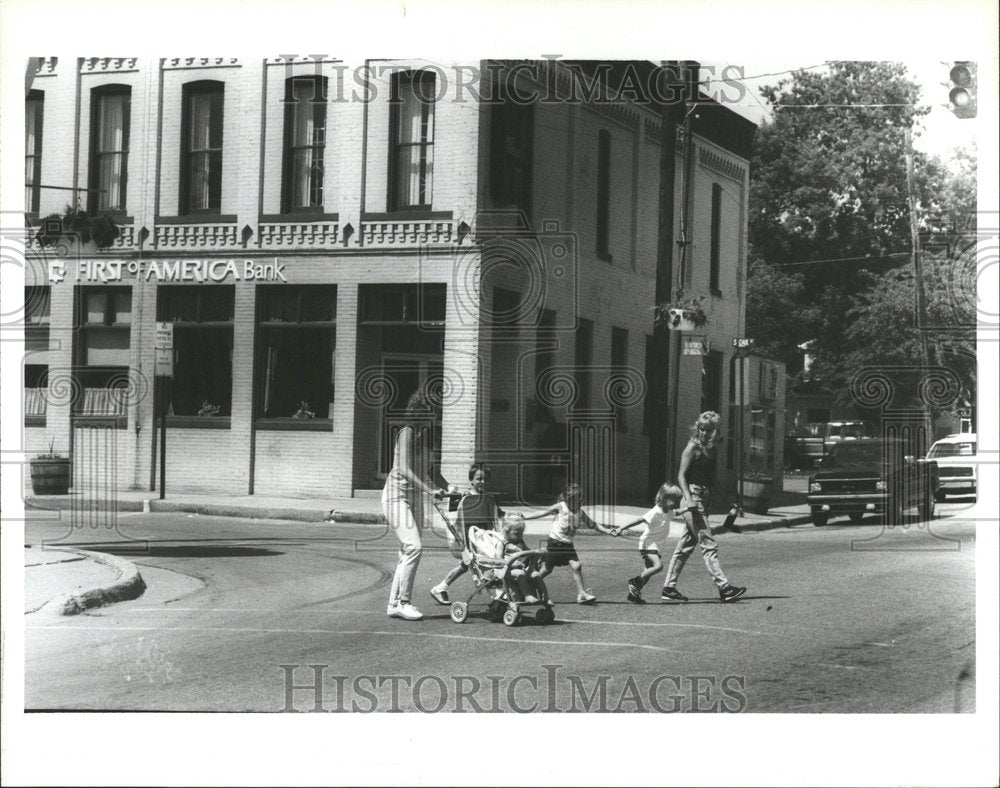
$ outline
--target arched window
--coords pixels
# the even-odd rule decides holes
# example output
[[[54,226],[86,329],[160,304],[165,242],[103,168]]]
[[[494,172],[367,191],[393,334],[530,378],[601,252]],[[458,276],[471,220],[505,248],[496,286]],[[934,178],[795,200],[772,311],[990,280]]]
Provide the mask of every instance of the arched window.
[[[307,210],[322,212],[324,201],[325,152],[327,107],[327,78],[316,76],[297,76],[286,79],[285,102],[285,118],[282,202],[282,213]]]
[[[125,85],[105,85],[93,89],[91,93],[91,121],[88,205],[91,214],[101,211],[126,212],[126,204],[131,88]]]
[[[198,81],[185,84],[183,90],[180,212],[182,214],[220,213],[223,157],[223,119],[224,83],[217,81]]]

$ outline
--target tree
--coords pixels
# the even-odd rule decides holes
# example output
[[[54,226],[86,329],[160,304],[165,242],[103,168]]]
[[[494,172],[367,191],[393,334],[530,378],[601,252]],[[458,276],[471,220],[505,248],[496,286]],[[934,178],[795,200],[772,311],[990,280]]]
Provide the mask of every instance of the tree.
[[[759,129],[752,163],[749,228],[751,252],[747,292],[747,331],[794,370],[800,362],[799,344],[812,339],[816,376],[824,376],[833,391],[844,392],[856,364],[887,364],[904,356],[913,364],[921,363],[921,345],[912,335],[898,336],[893,325],[915,326],[914,298],[892,297],[892,287],[906,287],[908,269],[912,296],[912,265],[904,135],[930,108],[918,106],[919,89],[901,64],[877,62],[833,62],[822,71],[802,71],[761,91],[774,110],[774,120]],[[915,188],[923,232],[935,237],[961,226],[962,217],[974,209],[975,152],[963,151],[950,163],[915,153]],[[887,315],[893,315],[902,323],[886,324]],[[880,341],[893,336],[899,343]]]

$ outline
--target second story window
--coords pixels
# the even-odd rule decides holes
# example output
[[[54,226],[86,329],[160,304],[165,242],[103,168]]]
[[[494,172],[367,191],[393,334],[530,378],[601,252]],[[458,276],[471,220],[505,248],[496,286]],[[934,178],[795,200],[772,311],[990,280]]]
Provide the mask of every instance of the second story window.
[[[216,81],[201,81],[184,85],[182,129],[181,186],[180,214],[219,213],[221,206],[224,84]]]
[[[599,256],[606,259],[610,259],[609,243],[610,221],[610,177],[611,137],[609,132],[605,130],[600,130],[598,137],[597,182],[596,249]]]
[[[534,123],[532,104],[520,101],[514,93],[505,89],[503,80],[498,77],[495,89],[498,102],[491,107],[491,154],[489,178],[491,197],[501,205],[512,205],[527,211],[531,208],[533,138]]]
[[[422,71],[394,74],[392,82],[391,105],[390,197],[389,202],[390,210],[430,207],[432,200],[435,82],[434,72]]]
[[[92,93],[91,112],[91,153],[89,183],[89,206],[91,214],[99,211],[125,211],[129,138],[131,88],[127,86],[113,85],[94,89]]]
[[[720,265],[721,223],[721,208],[722,188],[718,183],[712,185],[711,222],[710,267],[710,287],[713,292],[720,293]]]
[[[26,100],[25,112],[25,210],[29,213],[37,215],[39,209],[42,142],[42,135],[44,92],[37,90],[31,90]]]
[[[324,160],[327,108],[327,79],[323,77],[292,77],[286,81],[285,108],[285,150],[283,178],[282,209],[283,213],[308,209],[322,212],[324,199]]]

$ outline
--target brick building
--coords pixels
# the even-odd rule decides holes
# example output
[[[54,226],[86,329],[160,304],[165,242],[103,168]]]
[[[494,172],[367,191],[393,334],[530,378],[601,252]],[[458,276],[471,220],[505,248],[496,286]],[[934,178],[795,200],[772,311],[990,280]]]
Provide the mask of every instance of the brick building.
[[[588,480],[602,500],[634,500],[646,495],[648,450],[647,362],[652,337],[659,180],[660,105],[619,89],[622,64],[598,75],[607,97],[574,95],[594,69],[535,63],[374,61],[359,66],[309,57],[254,60],[231,58],[42,58],[26,101],[26,209],[32,225],[76,200],[85,211],[111,213],[123,232],[106,250],[64,239],[44,248],[28,233],[26,287],[25,445],[29,453],[54,444],[73,455],[76,486],[149,490],[158,480],[154,340],[157,322],[173,324],[173,372],[167,397],[167,489],[306,496],[359,496],[381,488],[405,401],[418,384],[437,384],[443,404],[439,446],[444,478],[462,485],[470,461],[484,459],[494,468],[494,487],[511,499],[551,497],[571,473]],[[754,126],[703,95],[678,161],[676,227],[687,203],[689,230],[674,285],[705,296],[707,355],[677,355],[675,455],[698,411],[717,409],[727,430],[732,407],[732,338],[743,335],[748,161]],[[731,488],[734,464],[720,463]],[[649,76],[652,64],[636,64],[634,73]]]

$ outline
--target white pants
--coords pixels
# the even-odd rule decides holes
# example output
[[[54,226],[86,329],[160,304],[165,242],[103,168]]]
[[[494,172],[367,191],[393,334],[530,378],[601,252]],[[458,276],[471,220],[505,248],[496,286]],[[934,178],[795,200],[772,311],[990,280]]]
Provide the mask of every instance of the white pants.
[[[389,603],[395,605],[411,601],[416,572],[422,552],[421,532],[424,519],[423,505],[421,499],[412,500],[395,496],[383,490],[382,503],[383,513],[400,543],[397,563],[391,587]]]

